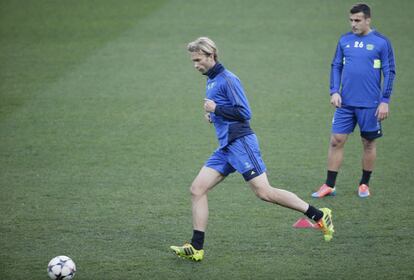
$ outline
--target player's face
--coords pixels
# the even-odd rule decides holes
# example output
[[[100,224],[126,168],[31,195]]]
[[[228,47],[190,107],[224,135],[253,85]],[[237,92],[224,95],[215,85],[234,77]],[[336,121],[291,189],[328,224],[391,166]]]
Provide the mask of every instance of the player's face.
[[[191,59],[193,62],[196,69],[203,74],[204,74],[211,68],[215,65],[214,55],[206,55],[205,53],[199,52],[191,52]]]
[[[352,29],[352,32],[357,35],[366,35],[370,30],[370,23],[371,19],[369,18],[365,18],[364,14],[362,12],[358,12],[360,13],[351,14],[349,18]]]

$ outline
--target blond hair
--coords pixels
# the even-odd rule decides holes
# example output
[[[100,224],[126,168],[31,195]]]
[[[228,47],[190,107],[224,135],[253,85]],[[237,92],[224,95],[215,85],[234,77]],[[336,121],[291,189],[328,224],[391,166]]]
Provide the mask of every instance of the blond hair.
[[[190,52],[201,52],[206,55],[209,56],[213,54],[214,56],[215,61],[217,61],[218,54],[218,50],[215,43],[210,38],[206,37],[200,37],[195,40],[196,41],[190,42],[187,46],[187,50]]]

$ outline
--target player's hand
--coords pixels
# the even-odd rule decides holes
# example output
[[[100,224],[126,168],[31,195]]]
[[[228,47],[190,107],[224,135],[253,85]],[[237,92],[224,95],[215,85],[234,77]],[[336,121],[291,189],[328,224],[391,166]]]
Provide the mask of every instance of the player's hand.
[[[210,118],[210,113],[206,113],[204,114],[204,118],[205,118],[207,122],[212,123],[211,116]]]
[[[216,107],[216,103],[212,100],[206,98],[204,103],[204,110],[207,112],[214,112]]]
[[[380,104],[377,109],[376,114],[377,119],[380,121],[382,121],[389,117],[389,104],[387,103],[380,103]]]
[[[330,102],[334,107],[339,108],[340,108],[342,104],[342,100],[340,95],[339,93],[335,93],[331,95],[331,99]]]

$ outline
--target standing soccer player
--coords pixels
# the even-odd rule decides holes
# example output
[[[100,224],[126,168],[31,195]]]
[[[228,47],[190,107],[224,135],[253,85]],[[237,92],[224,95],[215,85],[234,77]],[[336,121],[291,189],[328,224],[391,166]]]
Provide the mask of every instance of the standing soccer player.
[[[321,198],[328,195],[334,195],[336,178],[342,162],[344,146],[349,134],[353,132],[354,128],[358,123],[363,146],[362,167],[362,175],[358,189],[358,195],[363,198],[370,196],[369,183],[370,177],[373,170],[376,157],[376,139],[382,136],[381,122],[389,116],[389,103],[395,76],[395,67],[393,51],[391,43],[386,37],[370,27],[371,19],[370,7],[365,4],[356,4],[351,8],[349,20],[353,31],[341,36],[337,45],[336,52],[332,63],[330,81],[331,104],[337,108],[332,121],[332,132],[328,155],[328,166],[326,182],[312,196],[316,198]],[[382,88],[381,85],[381,72],[383,76]]]
[[[203,244],[208,218],[208,204],[207,193],[227,176],[237,170],[244,178],[257,197],[267,202],[277,204],[301,212],[318,223],[326,241],[330,241],[333,237],[334,229],[332,222],[331,210],[327,208],[318,209],[308,204],[290,192],[272,187],[269,183],[266,173],[266,167],[261,157],[258,141],[249,123],[251,116],[250,107],[240,80],[217,61],[217,49],[215,43],[207,37],[201,37],[193,42],[189,43],[187,48],[196,69],[207,77],[206,95],[204,106],[206,120],[214,125],[219,144],[218,148],[205,163],[191,185],[190,191],[192,199],[193,233],[191,242],[180,246],[170,246],[171,250],[179,256],[196,261],[201,261],[204,256]]]

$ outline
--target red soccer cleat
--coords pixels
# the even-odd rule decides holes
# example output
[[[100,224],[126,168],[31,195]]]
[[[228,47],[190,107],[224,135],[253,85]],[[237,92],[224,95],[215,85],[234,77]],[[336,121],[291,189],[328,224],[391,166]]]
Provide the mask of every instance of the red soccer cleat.
[[[364,184],[361,184],[358,189],[358,193],[359,197],[364,198],[368,197],[369,195],[370,197],[370,193],[368,185]]]
[[[327,196],[334,196],[336,193],[336,189],[334,188],[332,188],[325,184],[323,184],[319,189],[318,191],[313,193],[312,196],[312,197],[317,198],[321,198]]]

